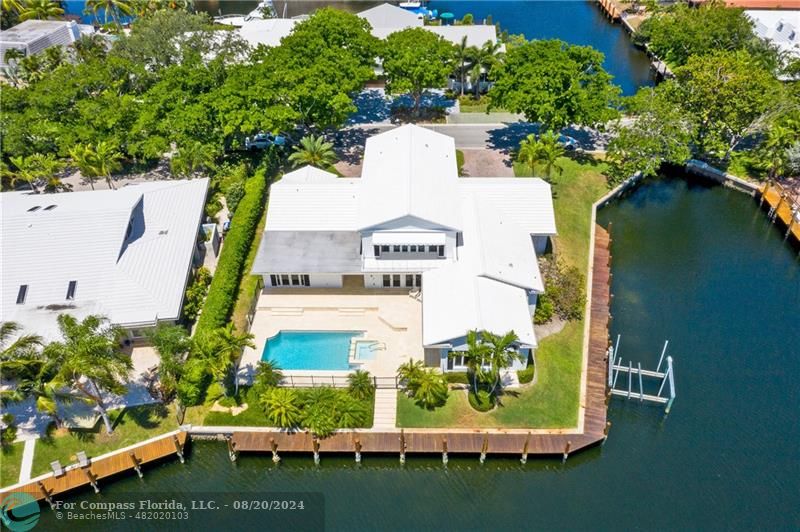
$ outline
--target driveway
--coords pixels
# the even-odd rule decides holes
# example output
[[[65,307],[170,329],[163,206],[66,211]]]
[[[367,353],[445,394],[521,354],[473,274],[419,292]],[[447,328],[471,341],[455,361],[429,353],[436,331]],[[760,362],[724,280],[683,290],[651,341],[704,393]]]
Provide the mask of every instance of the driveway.
[[[496,150],[467,148],[460,149],[464,155],[464,163],[462,169],[462,175],[465,177],[514,177],[512,162],[510,157],[506,154]]]

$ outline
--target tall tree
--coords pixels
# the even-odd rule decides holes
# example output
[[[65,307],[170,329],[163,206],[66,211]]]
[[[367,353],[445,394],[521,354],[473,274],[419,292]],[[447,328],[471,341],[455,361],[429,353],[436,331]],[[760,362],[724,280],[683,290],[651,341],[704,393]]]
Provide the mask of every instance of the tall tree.
[[[505,60],[494,69],[495,82],[488,94],[491,107],[501,107],[510,111],[524,114],[528,121],[539,122],[547,129],[559,130],[570,124],[591,125],[605,122],[618,116],[617,105],[620,88],[612,84],[612,78],[602,67],[604,55],[590,47],[570,45],[558,40],[537,40],[511,48],[505,56]]]
[[[467,70],[469,61],[470,61],[473,53],[472,49],[467,44],[467,37],[465,34],[455,48],[454,59],[457,65],[456,73],[460,81],[460,95],[463,97],[465,93],[464,89]]]
[[[554,170],[560,175],[563,171],[563,167],[558,163],[559,159],[565,155],[565,149],[559,141],[559,135],[552,131],[547,131],[541,135],[539,140],[538,161],[544,165],[545,175],[548,180],[552,180],[552,175]]]
[[[148,335],[150,340],[159,357],[158,377],[159,381],[159,391],[162,401],[166,402],[172,399],[176,394],[179,381],[184,369],[184,363],[191,349],[191,339],[185,328],[177,325],[168,325],[161,323]]]
[[[178,150],[171,160],[170,164],[171,170],[174,174],[187,177],[194,177],[198,172],[206,171],[212,168],[217,155],[217,151],[213,146],[205,145],[199,141],[188,141],[178,148]]]
[[[134,9],[130,1],[126,0],[86,0],[86,10],[93,13],[96,21],[100,11],[103,11],[104,19],[104,24],[108,24],[110,15],[112,20],[116,26],[120,26],[120,20],[123,15],[129,16],[133,14]]]
[[[107,324],[107,319],[100,316],[88,316],[81,321],[68,314],[60,314],[57,319],[62,340],[50,343],[45,347],[43,352],[46,357],[56,362],[56,372],[49,384],[57,389],[68,385],[74,390],[76,398],[95,404],[109,434],[114,432],[105,405],[104,393],[124,394],[126,390],[126,386],[132,366],[131,358],[120,351],[119,342],[124,332],[118,327]]]
[[[473,393],[477,394],[479,382],[485,380],[484,366],[488,364],[491,354],[490,346],[482,341],[480,333],[474,329],[468,332],[466,337],[467,347],[466,351],[453,352],[449,353],[451,357],[462,356],[465,364],[472,379]]]
[[[99,174],[105,177],[107,183],[110,189],[114,188],[113,184],[112,173],[120,170],[122,166],[121,163],[122,155],[115,146],[106,141],[100,141],[94,148],[94,157],[96,168]]]
[[[29,184],[31,188],[34,192],[38,192],[37,183],[42,180],[48,181],[53,178],[56,173],[62,169],[63,165],[53,154],[42,154],[38,153],[26,157],[22,156],[13,157],[9,158],[16,168],[16,171],[11,171],[12,179],[12,184],[16,181],[23,181]]]
[[[386,77],[386,91],[391,94],[410,93],[414,101],[413,111],[415,115],[419,114],[421,98],[426,89],[445,87],[454,62],[455,54],[454,46],[443,38],[423,28],[409,28],[391,34],[387,37],[383,57],[383,67]]]
[[[495,394],[501,383],[501,371],[511,367],[514,361],[524,361],[524,358],[516,348],[515,344],[520,340],[514,331],[510,331],[501,336],[484,330],[481,334],[482,339],[489,347],[488,363],[489,367],[488,375],[492,384],[489,394]]]

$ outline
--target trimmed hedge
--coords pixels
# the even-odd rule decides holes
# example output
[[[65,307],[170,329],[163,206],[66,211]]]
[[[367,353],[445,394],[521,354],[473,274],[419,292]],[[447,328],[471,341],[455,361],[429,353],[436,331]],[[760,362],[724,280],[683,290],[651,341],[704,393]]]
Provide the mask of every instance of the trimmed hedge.
[[[517,375],[520,383],[525,384],[532,382],[534,376],[535,368],[533,364],[530,364],[526,369],[517,371]]]
[[[214,274],[202,312],[198,320],[196,335],[225,326],[231,314],[238,296],[239,286],[244,267],[257,225],[265,207],[265,197],[267,186],[265,172],[259,171],[245,184],[245,194],[236,209],[230,229],[225,240],[216,270]]]
[[[448,372],[444,374],[448,383],[453,384],[469,384],[468,376],[466,372]]]
[[[470,406],[477,411],[482,412],[487,412],[494,408],[494,404],[493,399],[489,393],[485,390],[479,390],[477,394],[470,392],[469,391],[468,398]]]

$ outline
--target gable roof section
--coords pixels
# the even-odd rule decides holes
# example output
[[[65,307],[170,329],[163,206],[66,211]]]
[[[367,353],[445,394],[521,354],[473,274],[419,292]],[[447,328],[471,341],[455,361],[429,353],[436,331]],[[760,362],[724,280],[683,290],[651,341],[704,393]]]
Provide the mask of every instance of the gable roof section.
[[[368,138],[366,144],[362,174],[361,195],[358,206],[358,228],[363,230],[391,221],[410,216],[431,222],[445,228],[458,230],[461,224],[458,204],[457,171],[454,140],[450,137],[415,125],[406,125]]]
[[[269,201],[265,231],[353,231],[357,229],[358,207],[361,188],[361,179],[333,178],[328,180],[318,173],[301,169],[285,176],[270,187]]]
[[[359,16],[367,20],[373,28],[389,28],[404,29],[410,27],[423,27],[423,22],[416,14],[397,6],[388,3],[384,3],[379,5],[358,13]]]
[[[302,21],[296,19],[283,19],[279,18],[263,19],[254,18],[246,21],[241,27],[236,30],[240,37],[253,47],[260,45],[264,45],[270,47],[275,47],[280,45],[282,39],[291,34],[296,24]]]
[[[542,179],[536,178],[511,178],[476,177],[458,179],[458,185],[462,193],[473,193],[483,201],[490,202],[511,221],[531,235],[547,235],[551,236],[556,234],[556,226],[550,185]]]
[[[70,312],[80,317],[91,313],[104,313],[113,323],[125,325],[178,318],[206,195],[208,179],[188,181],[164,181],[133,185],[117,190],[76,192],[55,194],[3,193],[0,197],[2,216],[2,300],[0,307],[1,320],[19,321],[27,331],[47,336],[56,334],[55,317],[62,312]],[[16,298],[20,285],[29,285],[25,304],[17,305]],[[74,299],[65,299],[69,281],[78,281]],[[132,232],[126,236],[132,220]]]

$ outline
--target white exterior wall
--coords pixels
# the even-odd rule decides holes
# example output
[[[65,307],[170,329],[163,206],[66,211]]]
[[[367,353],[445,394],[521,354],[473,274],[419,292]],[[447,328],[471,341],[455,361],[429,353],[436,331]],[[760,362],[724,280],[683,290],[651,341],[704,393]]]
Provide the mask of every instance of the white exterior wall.
[[[343,277],[341,274],[310,274],[310,287],[340,288],[342,287]]]

